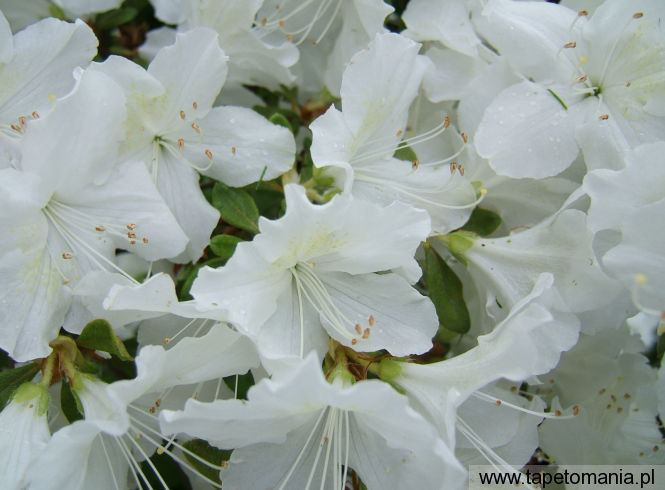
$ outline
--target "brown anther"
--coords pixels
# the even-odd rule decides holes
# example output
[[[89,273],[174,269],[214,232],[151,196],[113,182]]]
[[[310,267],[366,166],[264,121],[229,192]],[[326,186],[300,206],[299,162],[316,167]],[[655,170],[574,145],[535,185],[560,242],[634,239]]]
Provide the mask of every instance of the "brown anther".
[[[510,389],[510,391],[514,393],[515,392],[519,389],[518,388],[517,386],[512,386]]]
[[[261,26],[265,26],[267,23],[267,18],[264,17],[261,21]]]
[[[644,456],[645,453],[644,452],[640,452],[639,455],[640,457]]]
[[[629,80],[627,83],[626,81],[625,87],[629,87],[631,86],[631,82]]]
[[[129,244],[132,245],[136,244],[136,240],[133,240],[133,239],[129,241]]]
[[[180,138],[177,142],[178,146],[179,149],[182,150],[184,149],[184,139]]]
[[[501,400],[497,400],[496,399],[495,404],[498,408],[499,405],[500,407],[502,403]]]
[[[618,407],[617,409],[617,413],[620,413],[618,414],[622,413],[623,409],[622,407]]]
[[[180,110],[179,112],[180,118],[184,120],[186,118],[186,114],[185,114],[184,110]]]
[[[637,12],[633,14],[633,18],[636,19],[642,18],[643,17],[643,13],[641,12]]]
[[[316,265],[316,263],[314,262],[312,262],[309,264],[311,268],[314,268]]]
[[[72,259],[73,257],[74,256],[70,253],[62,253],[62,258],[65,259]]]
[[[223,469],[227,469],[229,466],[228,461],[222,461],[220,465]]]
[[[402,130],[398,130],[396,134],[397,137],[401,136],[403,133],[403,131]]]
[[[606,406],[606,410],[607,408],[608,410],[612,408],[612,406],[613,405],[609,404]]]
[[[133,223],[129,223],[131,224],[127,224],[126,227],[129,230],[133,230],[137,228],[137,224]]]
[[[66,285],[70,283],[71,281],[69,279],[65,279],[63,282],[63,285]]]
[[[286,37],[287,41],[292,42],[293,42],[293,36],[291,34],[287,34]]]
[[[198,107],[198,105],[196,101],[193,101],[192,106],[195,111]]]
[[[279,22],[279,26],[280,28],[284,28],[285,27],[285,23],[284,20],[280,20]]]
[[[195,121],[191,126],[196,132],[200,134],[200,128],[199,126]]]
[[[164,338],[163,341],[164,344],[167,345],[170,343],[171,339],[169,338]]]
[[[623,379],[623,377],[622,376],[618,376],[617,379],[617,381],[621,382]]]
[[[370,334],[370,330],[369,328],[365,328],[364,332],[363,330],[362,338],[365,339],[369,338]]]
[[[588,11],[586,10],[582,10],[578,11],[578,16],[588,16]]]
[[[360,324],[356,324],[355,326],[355,330],[359,335],[362,334],[362,328]]]
[[[572,41],[565,43],[563,47],[566,48],[574,48],[576,47],[576,43],[575,41]]]
[[[317,45],[317,41],[316,40],[312,40],[312,45]]]
[[[412,159],[412,169],[417,169],[419,165],[419,161],[418,159],[414,159],[413,161]]]
[[[351,344],[354,345],[358,344],[357,343],[357,338],[356,340],[355,338],[351,340]]]
[[[457,169],[457,162],[451,162],[449,166],[450,168],[450,173],[453,174]]]
[[[142,241],[145,245],[146,244],[149,242],[148,238],[144,237],[143,236]]]
[[[155,406],[157,407],[161,407],[160,406],[162,402],[161,398],[158,398],[155,402]]]
[[[33,111],[32,114],[31,114],[34,119],[38,119],[40,118],[39,114],[35,111]]]
[[[206,149],[204,153],[210,160],[213,160],[213,155],[211,151],[212,150]]]
[[[615,396],[616,395],[611,394],[613,395],[610,395],[610,399],[611,398],[613,402],[616,402],[617,400]]]
[[[468,143],[468,135],[462,131],[461,136],[465,144]]]
[[[579,413],[580,409],[578,405],[575,405],[572,407],[573,411],[573,415],[577,416]]]
[[[324,436],[324,442],[327,443],[329,442],[329,440],[328,436]]]
[[[24,116],[20,116],[18,119],[21,129],[25,129],[26,125],[26,119]]]
[[[625,399],[630,399],[631,397],[631,395],[627,393],[625,393],[623,397]]]
[[[609,114],[604,114],[600,116],[599,117],[600,120],[605,120],[609,119]]]
[[[235,146],[232,146],[231,148],[231,152],[234,156],[236,154],[236,150],[237,151]]]
[[[373,316],[374,315],[370,315],[368,319],[368,322],[370,327],[374,326],[375,320]]]
[[[131,239],[135,239],[136,237],[136,233],[131,231],[127,233],[127,237]]]
[[[154,414],[155,412],[155,407],[150,407],[149,410],[149,412]]]
[[[606,389],[604,388],[600,390],[599,393],[601,395],[603,395],[606,391]]]
[[[555,416],[559,417],[559,416],[563,415],[562,414],[561,410],[557,410],[559,409],[555,410]]]
[[[33,408],[35,406],[32,404],[33,403],[29,404],[29,408]]]
[[[653,448],[654,453],[655,452],[658,452],[659,450],[659,446],[655,445]]]
[[[459,164],[457,169],[460,175],[463,176],[465,175],[465,170],[462,164]]]
[[[105,231],[106,228],[103,226],[100,225],[95,227],[95,230],[101,232]]]
[[[582,74],[584,75],[581,75],[574,80],[577,82],[583,82],[587,81],[588,78],[586,74]]]
[[[450,118],[447,114],[444,118],[444,128],[448,128],[450,125]]]
[[[14,124],[12,124],[10,125],[11,129],[12,129],[18,132],[21,132],[21,128],[18,126]]]
[[[142,433],[138,433],[136,436],[137,439],[142,439],[143,435]]]
[[[162,455],[164,452],[165,451],[163,447],[161,447],[161,446],[157,448],[156,452],[158,455]]]

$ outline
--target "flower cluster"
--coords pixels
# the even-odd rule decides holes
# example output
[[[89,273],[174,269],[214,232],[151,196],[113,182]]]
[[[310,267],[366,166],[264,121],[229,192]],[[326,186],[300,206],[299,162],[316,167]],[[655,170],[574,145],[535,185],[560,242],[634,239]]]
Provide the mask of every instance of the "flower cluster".
[[[403,3],[378,0],[0,0],[0,349],[0,488],[96,488],[465,489],[470,464],[487,464],[512,473],[527,464],[664,464],[665,368],[660,368],[665,343],[665,169],[660,161],[665,150],[665,4],[659,0],[622,1],[412,0]]]

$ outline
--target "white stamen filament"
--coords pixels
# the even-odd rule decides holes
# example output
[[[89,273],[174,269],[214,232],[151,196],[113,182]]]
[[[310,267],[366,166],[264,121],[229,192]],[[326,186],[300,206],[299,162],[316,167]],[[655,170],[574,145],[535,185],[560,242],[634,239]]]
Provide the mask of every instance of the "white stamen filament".
[[[177,160],[182,160],[188,164],[192,168],[198,172],[204,172],[210,169],[214,162],[211,158],[209,164],[204,167],[200,167],[196,165],[190,161],[184,156],[184,152],[176,148],[178,147],[169,141],[163,140],[160,142],[161,146],[174,156]]]
[[[569,415],[557,414],[549,412],[540,412],[527,409],[498,398],[479,391],[477,391],[472,393],[473,396],[497,406],[511,408],[529,415],[550,419],[559,419],[557,420],[571,419],[575,417],[575,415]]]
[[[283,15],[280,15],[288,1],[285,1],[274,14],[258,23],[257,28],[260,32],[259,37],[261,38],[279,29],[291,39],[295,45],[300,45],[308,38],[317,22],[328,15],[328,21],[312,44],[319,44],[330,29],[341,8],[342,0],[323,0],[308,23],[290,30],[285,29],[285,23],[299,13],[314,3],[314,0],[308,0],[297,4],[294,8]]]

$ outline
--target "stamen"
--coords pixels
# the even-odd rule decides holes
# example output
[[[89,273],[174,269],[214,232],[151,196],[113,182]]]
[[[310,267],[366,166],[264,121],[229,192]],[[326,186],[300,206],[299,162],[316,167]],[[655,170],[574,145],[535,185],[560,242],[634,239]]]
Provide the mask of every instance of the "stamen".
[[[574,41],[572,41],[565,43],[563,46],[563,48],[569,49],[571,48],[575,48],[577,45],[578,44]]]
[[[643,17],[643,13],[641,12],[637,12],[633,14],[633,18],[636,19],[642,18]]]
[[[190,126],[199,134],[200,134],[200,129],[199,125],[195,122]]]
[[[179,113],[181,119],[184,120],[185,120],[186,116],[185,112],[183,111],[185,110],[180,110]]]

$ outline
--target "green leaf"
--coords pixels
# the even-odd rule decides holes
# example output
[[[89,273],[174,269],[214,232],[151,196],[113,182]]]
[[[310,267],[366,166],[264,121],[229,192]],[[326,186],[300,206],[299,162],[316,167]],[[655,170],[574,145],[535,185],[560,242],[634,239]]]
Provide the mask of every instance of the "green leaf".
[[[169,490],[191,490],[192,486],[187,475],[176,461],[175,461],[167,451],[158,450],[149,458],[151,465],[146,461],[141,461],[141,470],[148,480],[149,487],[142,481],[142,489],[150,488],[157,489],[163,489],[164,487],[160,480],[155,473],[155,469],[159,474]]]
[[[227,259],[219,257],[218,258],[214,258],[194,266],[187,276],[179,290],[180,292],[179,298],[181,301],[185,301],[193,299],[189,293],[192,285],[198,274],[199,269],[205,266],[208,266],[212,268],[216,268],[224,265]]]
[[[83,419],[84,417],[83,409],[79,399],[72,390],[68,382],[63,378],[61,386],[60,397],[60,401],[62,412],[70,423]]]
[[[223,234],[212,237],[211,241],[209,246],[213,253],[219,257],[226,259],[229,259],[233,254],[237,244],[243,240],[236,236]]]
[[[463,296],[463,287],[461,281],[453,271],[431,246],[425,245],[425,257],[423,271],[423,277],[429,292],[429,296],[434,304],[440,324],[440,328],[437,337],[442,336],[441,342],[450,341],[446,331],[461,334],[466,333],[470,328],[470,317]]]
[[[284,115],[278,112],[275,112],[270,116],[268,120],[273,124],[279,125],[284,127],[288,129],[289,131],[293,132],[293,129],[291,125],[287,119]]]
[[[226,222],[241,229],[257,233],[259,230],[257,224],[259,216],[259,212],[257,207],[251,196],[245,191],[241,189],[231,188],[220,182],[217,182],[214,187],[212,197],[213,206],[219,210],[222,218]]]
[[[223,378],[225,383],[229,389],[235,392],[236,388],[236,378],[237,380],[237,394],[236,398],[246,400],[248,391],[255,383],[252,373],[249,370],[246,374],[242,375],[234,375]]]
[[[79,346],[90,349],[102,351],[118,357],[122,360],[128,361],[133,359],[126,349],[123,343],[115,334],[111,326],[106,320],[97,319],[90,322],[86,325],[76,341]]]
[[[2,410],[8,402],[15,390],[22,384],[31,380],[40,369],[39,363],[31,363],[24,366],[6,371],[0,373],[0,410]]]
[[[481,208],[475,208],[468,221],[462,227],[464,230],[473,232],[483,237],[488,236],[498,229],[502,222],[502,218],[495,212]]]
[[[230,458],[232,450],[224,450],[213,447],[206,441],[199,439],[192,439],[181,444],[189,451],[214,465],[219,466]],[[188,461],[199,473],[213,481],[220,482],[219,471],[206,465],[185,452],[185,455]]]
[[[95,20],[95,28],[99,31],[110,30],[120,25],[128,23],[134,19],[137,16],[138,12],[135,8],[127,7],[104,12],[98,15]]]
[[[406,161],[413,162],[418,160],[417,154],[415,152],[411,147],[407,146],[399,147],[395,152],[393,156],[398,159]]]
[[[665,334],[659,337],[656,348],[656,352],[658,360],[662,362],[663,356],[665,353]]]

